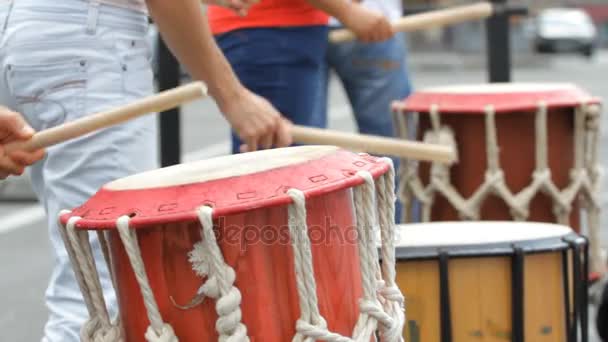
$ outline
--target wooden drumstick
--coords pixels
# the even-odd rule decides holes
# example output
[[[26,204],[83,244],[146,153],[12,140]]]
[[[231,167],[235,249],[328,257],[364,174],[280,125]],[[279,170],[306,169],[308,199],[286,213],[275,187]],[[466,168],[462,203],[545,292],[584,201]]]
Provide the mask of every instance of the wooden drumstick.
[[[470,5],[459,6],[447,9],[431,11],[424,13],[405,16],[392,23],[393,28],[395,32],[407,32],[440,27],[463,22],[487,18],[493,14],[495,10],[494,6],[487,2],[481,2],[476,4]],[[355,40],[356,36],[352,31],[345,29],[338,29],[329,33],[329,41],[337,43]]]
[[[383,155],[390,155],[405,158],[445,163],[450,164],[456,162],[456,154],[452,147],[443,145],[431,144],[377,136],[350,133],[293,125],[291,131],[294,142],[304,144],[333,145],[357,151]]]
[[[207,95],[207,90],[205,85],[201,82],[195,82],[178,87],[147,97],[141,99],[121,107],[87,116],[81,118],[61,125],[38,132],[30,139],[26,141],[15,142],[7,144],[4,148],[7,153],[16,150],[23,150],[30,151],[51,146],[92,132],[97,130],[121,123],[146,114],[154,112],[161,112],[178,106],[184,103],[198,99]]]

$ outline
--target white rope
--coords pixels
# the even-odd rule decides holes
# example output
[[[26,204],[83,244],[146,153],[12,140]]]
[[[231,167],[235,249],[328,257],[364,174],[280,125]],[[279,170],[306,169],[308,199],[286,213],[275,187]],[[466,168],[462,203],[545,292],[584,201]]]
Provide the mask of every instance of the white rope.
[[[218,319],[216,323],[216,329],[219,335],[219,342],[240,342],[249,341],[246,326],[241,322],[242,314],[240,307],[241,301],[241,293],[234,284],[236,276],[234,269],[225,263],[224,259],[215,237],[212,218],[213,212],[212,208],[205,206],[199,208],[197,212],[202,228],[202,241],[195,244],[194,248],[190,255],[190,260],[196,273],[202,277],[208,278],[198,291],[201,303],[204,297],[216,298],[216,310],[218,314]]]
[[[85,282],[83,272],[75,253],[74,248],[67,234],[67,229],[65,225],[61,222],[61,216],[69,214],[71,212],[68,210],[64,210],[59,213],[58,223],[59,231],[62,238],[78,284],[82,294],[90,317],[95,316],[95,308],[93,307],[92,300],[88,287]]]
[[[70,218],[66,226],[59,225],[62,237],[72,264],[77,281],[89,312],[89,318],[85,323],[81,329],[80,336],[82,341],[87,342],[111,342],[122,341],[122,331],[119,323],[113,325],[110,320],[103,295],[102,288],[89,241],[89,235],[87,231],[76,231],[76,223],[82,218],[74,216]],[[70,213],[67,211],[63,211],[60,215]]]
[[[363,295],[359,302],[360,314],[353,330],[352,338],[346,337],[328,330],[326,322],[319,312],[311,248],[306,219],[306,203],[304,193],[297,189],[291,189],[286,192],[292,199],[292,203],[288,207],[288,217],[290,234],[294,255],[294,263],[300,308],[300,318],[296,324],[296,334],[293,339],[294,342],[311,342],[319,340],[334,342],[367,342],[375,340],[375,333],[380,322],[380,340],[386,342],[404,341],[401,335],[404,323],[403,296],[395,284],[394,255],[394,198],[392,194],[385,191],[394,191],[394,170],[390,161],[391,168],[388,175],[376,190],[372,175],[368,172],[359,172],[358,176],[364,179],[364,184],[354,189],[354,204],[356,217]],[[374,236],[379,228],[383,241],[383,254],[386,260],[381,273],[378,261],[378,254]],[[376,204],[375,197],[379,192],[383,193]],[[381,216],[381,228],[378,227],[377,215]],[[389,208],[378,208],[379,205],[387,205]]]
[[[308,235],[308,230],[306,220],[306,216],[305,197],[302,191],[295,189],[288,189],[287,194],[292,198],[293,203],[288,206],[288,224],[294,252],[294,259],[296,278],[296,283],[298,291],[301,315],[296,325],[296,334],[292,341],[313,341],[320,340],[345,342],[351,340],[340,335],[329,332],[325,321],[321,316],[319,312],[310,241]]]
[[[354,190],[355,207],[361,267],[363,288],[363,298],[360,304],[360,311],[373,319],[374,323],[370,325],[363,316],[355,328],[355,335],[363,334],[366,339],[370,328],[380,323],[380,330],[383,335],[384,341],[400,341],[400,334],[395,336],[394,331],[400,323],[398,317],[393,317],[386,312],[379,300],[378,295],[379,290],[385,289],[385,281],[381,278],[375,233],[379,231],[377,216],[379,203],[375,202],[376,189],[372,175],[366,171],[360,171],[356,174],[366,182]],[[394,294],[394,287],[384,290],[389,294]],[[394,222],[394,217],[389,220]],[[384,229],[391,229],[389,226]],[[381,288],[377,289],[380,283]]]
[[[100,321],[99,316],[97,316],[86,321],[81,329],[80,334],[81,342],[121,342],[125,339],[122,334],[122,329],[119,322],[109,328],[104,328]]]
[[[91,256],[84,249],[82,236],[86,239],[88,245],[88,234],[86,231],[82,232],[77,232],[75,226],[77,222],[82,218],[78,217],[71,217],[68,221],[66,227],[67,236],[73,249],[77,262],[82,272],[83,280],[89,292],[93,313],[90,319],[99,321],[100,329],[108,329],[110,325],[108,313],[106,308],[97,273],[93,271],[95,263]]]
[[[145,333],[146,340],[149,342],[177,342],[178,340],[173,331],[170,325],[163,322],[160,312],[150,285],[143,261],[136,234],[129,226],[130,217],[126,216],[122,216],[116,220],[116,226],[128,256],[142,295],[148,318],[150,322],[150,326]]]
[[[376,184],[376,195],[381,238],[382,267],[383,287],[379,290],[379,294],[385,299],[383,305],[385,310],[395,321],[391,327],[381,326],[381,336],[383,341],[403,341],[402,333],[405,320],[404,298],[395,281],[396,276],[395,237],[395,186],[394,167],[391,158],[384,158],[384,161],[390,166],[388,172],[379,178]]]
[[[494,108],[490,106],[486,107],[485,123],[487,168],[484,181],[469,198],[464,198],[451,183],[449,167],[438,163],[432,163],[430,182],[425,187],[418,174],[418,165],[414,163],[406,165],[399,186],[399,195],[405,205],[417,200],[422,204],[422,221],[429,221],[435,196],[439,194],[450,203],[463,219],[479,220],[481,209],[486,199],[492,195],[502,199],[509,209],[514,220],[527,220],[530,214],[529,208],[532,200],[541,192],[552,200],[555,221],[569,226],[569,218],[574,201],[582,197],[586,211],[591,247],[591,269],[596,272],[605,269],[600,255],[599,224],[599,209],[601,205],[599,198],[601,176],[603,172],[598,160],[600,110],[599,106],[582,104],[575,109],[574,144],[574,164],[570,172],[570,184],[565,188],[560,190],[553,182],[548,164],[547,115],[547,105],[543,102],[539,102],[535,120],[535,168],[529,185],[516,194],[509,190],[505,180],[505,176],[500,164]],[[457,146],[452,132],[439,122],[439,111],[437,106],[431,106],[430,111],[432,127],[425,135],[425,141],[430,140],[439,143],[439,131],[445,136],[441,143]]]

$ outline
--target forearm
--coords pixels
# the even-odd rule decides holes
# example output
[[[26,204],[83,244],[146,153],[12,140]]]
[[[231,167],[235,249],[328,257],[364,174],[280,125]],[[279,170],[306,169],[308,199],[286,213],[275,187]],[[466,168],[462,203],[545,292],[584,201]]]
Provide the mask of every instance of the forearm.
[[[217,46],[212,36],[206,19],[203,14],[198,0],[182,0],[178,1],[156,0],[146,0],[150,14],[154,20],[163,38],[171,50],[185,67],[193,78],[204,81],[208,86],[210,95],[217,101],[221,109],[227,101],[239,95],[242,90],[242,86],[234,74],[229,64]]]

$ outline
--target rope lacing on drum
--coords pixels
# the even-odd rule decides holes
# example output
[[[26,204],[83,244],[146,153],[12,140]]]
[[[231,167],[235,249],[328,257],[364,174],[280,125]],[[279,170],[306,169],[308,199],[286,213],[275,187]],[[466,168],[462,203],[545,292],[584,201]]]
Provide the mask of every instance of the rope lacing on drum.
[[[202,229],[202,240],[194,245],[194,249],[189,253],[189,259],[193,266],[193,270],[200,276],[207,279],[204,284],[200,287],[197,295],[188,306],[190,307],[201,303],[205,297],[216,299],[216,310],[219,318],[216,323],[216,329],[219,335],[219,341],[227,341],[234,342],[249,341],[246,327],[241,321],[242,314],[240,306],[241,302],[241,293],[234,284],[236,276],[234,269],[225,262],[213,231],[213,223],[212,219],[213,209],[207,206],[201,206],[197,212]]]
[[[598,161],[600,109],[599,105],[582,103],[575,109],[574,146],[574,165],[570,173],[570,184],[561,191],[553,182],[548,164],[547,104],[542,101],[538,103],[535,121],[536,140],[535,145],[536,166],[529,185],[516,194],[509,190],[505,180],[505,175],[500,165],[494,107],[489,105],[485,109],[485,127],[487,167],[484,181],[469,198],[463,198],[451,183],[449,166],[438,163],[432,163],[429,184],[425,186],[418,176],[418,163],[405,163],[400,172],[401,182],[398,192],[405,208],[409,207],[415,198],[422,204],[422,221],[430,221],[432,205],[438,193],[450,203],[463,219],[478,220],[485,200],[492,195],[503,200],[510,210],[513,220],[526,220],[530,214],[529,207],[532,201],[539,193],[543,193],[553,201],[553,211],[557,223],[568,225],[573,203],[578,199],[586,211],[591,243],[592,269],[596,271],[603,269],[602,265],[599,238],[599,210],[600,206],[599,193],[600,180],[603,173]],[[429,110],[431,118],[431,130],[425,133],[425,140],[433,140],[438,144],[440,135],[452,135],[452,138],[440,138],[445,142],[455,141],[453,134],[445,126],[441,126],[439,119],[439,106],[433,105]],[[404,210],[404,222],[409,222],[409,210]]]
[[[381,269],[383,277],[379,293],[384,299],[383,303],[385,311],[391,316],[396,318],[396,323],[381,333],[388,336],[383,340],[390,341],[398,341],[397,335],[401,336],[405,318],[404,297],[396,283],[395,241],[396,241],[394,224],[395,220],[395,172],[392,160],[384,157],[384,161],[390,165],[389,171],[386,176],[380,177],[376,185],[376,190],[378,215],[381,237],[381,253],[383,262]]]
[[[139,285],[150,324],[145,334],[147,342],[179,342],[171,326],[163,321],[151,288],[145,268],[140,250],[136,233],[129,226],[130,216],[122,216],[116,220],[116,226],[124,246],[129,259],[137,281]]]
[[[301,314],[296,326],[296,334],[292,341],[310,341],[321,340],[335,342],[368,342],[379,328],[381,341],[392,342],[403,341],[402,332],[405,319],[403,304],[403,297],[395,282],[394,229],[394,198],[391,194],[394,189],[394,173],[391,160],[386,159],[391,166],[390,172],[383,176],[376,187],[370,172],[360,172],[356,175],[364,179],[364,184],[354,189],[354,197],[361,271],[362,275],[363,295],[359,302],[360,315],[353,330],[352,338],[329,331],[325,320],[319,312],[311,248],[306,219],[306,203],[304,193],[297,189],[291,189],[286,192],[294,202],[288,206],[289,229],[293,248],[296,279]],[[378,228],[377,217],[379,217],[382,242],[383,266],[381,271],[378,262],[378,254],[374,235]],[[377,208],[385,204],[390,208]]]
[[[86,342],[118,342],[123,340],[120,322],[112,323],[107,310],[98,273],[89,240],[89,235],[86,230],[78,231],[75,224],[82,218],[75,216],[69,219],[65,226],[59,220],[59,230],[63,240],[69,258],[73,267],[74,273],[82,294],[89,314],[89,318],[85,323],[81,329],[80,334],[81,341]],[[102,234],[100,234],[100,243],[105,256],[107,259],[107,242]],[[62,211],[59,217],[71,213],[68,211]]]

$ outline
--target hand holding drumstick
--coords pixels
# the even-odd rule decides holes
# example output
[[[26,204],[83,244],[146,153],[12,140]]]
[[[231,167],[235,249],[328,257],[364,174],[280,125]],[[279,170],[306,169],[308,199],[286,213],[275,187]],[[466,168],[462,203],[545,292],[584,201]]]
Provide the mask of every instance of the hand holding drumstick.
[[[240,152],[251,152],[257,150],[258,148],[267,149],[274,147],[284,147],[292,144],[292,139],[289,130],[290,123],[265,99],[245,89],[239,96],[224,104],[222,108],[224,115],[238,136],[246,144],[240,145]]]
[[[7,153],[4,148],[5,144],[17,141],[24,141],[29,139],[33,136],[35,132],[27,123],[20,113],[12,111],[5,107],[0,107],[0,179],[4,179],[10,175],[22,175],[26,166],[30,165],[43,158],[45,150],[41,149],[30,151],[15,151]]]
[[[417,14],[405,16],[392,23],[392,30],[396,32],[408,32],[440,27],[474,20],[478,20],[488,18],[493,14],[504,10],[504,6],[495,6],[488,2],[478,2],[480,3],[459,6]],[[356,39],[361,39],[360,33],[353,28],[345,24],[346,28],[332,31],[329,36],[330,41],[336,43],[350,41]],[[358,20],[355,18],[350,18],[350,20]]]
[[[321,10],[333,16],[337,19],[355,36],[360,40],[367,43],[380,42],[389,39],[394,35],[394,31],[388,19],[380,13],[366,8],[357,1],[343,0],[307,0],[312,6]]]
[[[265,148],[290,143],[293,136],[293,141],[297,143],[334,145],[359,151],[380,154],[387,154],[407,158],[445,163],[455,162],[455,154],[451,147],[380,137],[370,136],[292,125],[287,122],[263,98],[251,98],[242,100],[253,107],[252,112],[242,111],[242,104],[235,103],[235,114],[226,115],[231,123],[240,121],[258,126],[252,128],[240,127],[245,137],[250,132],[250,140],[247,144],[254,147],[261,146]],[[27,158],[25,162],[34,162],[42,156],[40,149],[87,134],[96,130],[115,125],[151,112],[160,112],[206,95],[206,87],[200,82],[193,83],[159,93],[136,101],[121,107],[81,118],[37,133],[32,136],[31,132],[23,135],[32,137],[27,140],[15,140],[3,146],[5,153],[12,156],[21,150]],[[250,113],[256,122],[243,120]],[[273,133],[269,135],[258,135],[261,131]],[[12,173],[11,168],[5,168],[6,172]],[[15,171],[21,171],[18,167]]]

